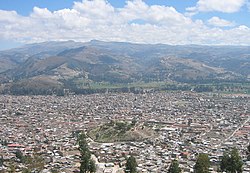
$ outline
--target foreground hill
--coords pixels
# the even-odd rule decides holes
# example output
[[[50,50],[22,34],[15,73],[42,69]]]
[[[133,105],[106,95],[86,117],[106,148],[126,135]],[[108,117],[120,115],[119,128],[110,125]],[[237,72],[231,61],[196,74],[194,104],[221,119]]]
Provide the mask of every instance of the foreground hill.
[[[110,123],[103,124],[94,129],[90,130],[87,134],[94,140],[100,142],[112,142],[131,141],[141,141],[147,139],[154,138],[158,135],[152,129],[144,126],[140,126],[127,122],[108,122]]]
[[[114,42],[103,42],[94,40],[86,43],[82,43],[70,41],[64,42],[47,42],[27,45],[23,47],[0,52],[0,79],[2,92],[18,92],[23,91],[35,93],[39,90],[43,93],[48,93],[48,89],[51,91],[67,89],[75,90],[90,88],[94,85],[104,84],[124,84],[140,82],[183,82],[187,83],[228,82],[250,82],[250,47],[222,46],[199,46],[195,45],[181,46],[174,46],[159,44],[154,45],[146,44],[138,44]]]

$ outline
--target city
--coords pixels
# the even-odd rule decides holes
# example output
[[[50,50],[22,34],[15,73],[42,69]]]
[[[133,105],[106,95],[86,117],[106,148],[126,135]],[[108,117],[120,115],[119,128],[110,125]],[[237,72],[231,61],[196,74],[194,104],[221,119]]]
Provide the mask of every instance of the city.
[[[249,172],[250,168],[250,163],[246,158],[246,149],[249,144],[250,114],[250,102],[249,95],[241,94],[228,94],[206,93],[184,92],[153,92],[151,93],[138,94],[128,93],[113,93],[86,95],[71,95],[62,97],[56,96],[21,96],[1,95],[0,103],[1,109],[0,130],[1,135],[0,156],[2,156],[6,166],[15,165],[16,172],[20,172],[24,166],[16,157],[15,151],[19,150],[25,155],[37,153],[44,159],[43,171],[47,172],[55,168],[61,172],[73,172],[79,170],[80,158],[75,136],[79,132],[86,132],[86,134],[95,128],[111,121],[118,122],[128,122],[135,121],[135,125],[132,130],[139,133],[139,128],[150,128],[154,133],[143,138],[139,138],[142,134],[138,134],[138,140],[128,141],[107,142],[103,143],[95,141],[93,138],[89,138],[89,146],[93,157],[97,165],[97,172],[124,172],[125,156],[134,155],[137,160],[139,172],[166,172],[172,160],[177,159],[183,172],[192,172],[196,157],[198,153],[208,153],[211,163],[210,172],[217,172],[219,162],[225,150],[234,147],[238,148],[244,163],[243,168],[245,172]],[[2,171],[9,168],[1,167]]]

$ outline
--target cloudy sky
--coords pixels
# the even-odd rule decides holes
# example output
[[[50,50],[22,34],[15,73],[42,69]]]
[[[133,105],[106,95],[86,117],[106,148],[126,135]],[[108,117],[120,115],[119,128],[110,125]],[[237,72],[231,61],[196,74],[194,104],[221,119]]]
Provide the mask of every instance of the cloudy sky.
[[[56,40],[72,40],[85,42],[94,39],[106,41],[123,41],[141,43],[159,43],[179,45],[186,44],[226,45],[250,45],[250,0],[127,0],[129,1],[121,0],[0,0],[0,49],[4,49],[28,43],[49,41]]]

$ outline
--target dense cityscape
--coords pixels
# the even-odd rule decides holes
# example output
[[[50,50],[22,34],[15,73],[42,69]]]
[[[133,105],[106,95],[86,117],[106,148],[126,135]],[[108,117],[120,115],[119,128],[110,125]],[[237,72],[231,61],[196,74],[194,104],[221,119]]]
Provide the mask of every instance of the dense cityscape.
[[[166,172],[174,159],[178,161],[183,172],[192,172],[198,153],[207,153],[211,164],[209,168],[210,172],[217,172],[224,151],[234,148],[238,149],[243,161],[243,172],[250,172],[250,163],[247,159],[247,148],[250,136],[250,95],[239,94],[198,93],[192,92],[154,92],[145,94],[122,93],[113,93],[86,95],[50,96],[21,96],[1,95],[0,102],[1,109],[0,126],[1,139],[0,153],[3,163],[0,167],[1,172],[8,172],[12,169],[16,172],[22,172],[24,168],[28,168],[29,164],[24,164],[17,155],[17,150],[23,156],[32,155],[41,158],[41,165],[37,166],[41,172],[51,172],[56,170],[60,172],[78,172],[80,164],[80,154],[78,150],[77,136],[81,131],[87,134],[89,147],[98,172],[123,172],[127,156],[132,155],[136,158],[138,172]],[[130,129],[138,140],[121,140],[114,141],[106,139],[105,143],[90,135],[91,130],[113,122],[135,123]],[[149,131],[147,135],[141,132],[146,129]]]

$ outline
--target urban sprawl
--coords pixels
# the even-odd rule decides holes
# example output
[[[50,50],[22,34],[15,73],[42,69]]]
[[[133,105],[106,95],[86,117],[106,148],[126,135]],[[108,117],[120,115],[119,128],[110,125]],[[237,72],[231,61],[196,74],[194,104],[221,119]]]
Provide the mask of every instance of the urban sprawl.
[[[43,158],[44,163],[42,172],[49,172],[55,168],[61,172],[70,173],[79,171],[80,161],[79,162],[80,155],[78,149],[77,140],[76,136],[77,132],[84,132],[88,135],[88,131],[111,121],[128,122],[136,121],[135,131],[139,128],[147,127],[152,129],[155,133],[155,135],[136,141],[121,141],[105,143],[99,142],[92,138],[88,138],[90,150],[97,166],[97,172],[113,173],[118,172],[124,172],[125,156],[134,155],[138,164],[137,168],[139,172],[147,172],[162,173],[166,172],[172,160],[178,160],[183,172],[192,173],[196,158],[198,153],[207,153],[211,162],[210,171],[217,172],[219,162],[225,150],[235,147],[239,150],[241,156],[244,163],[243,168],[244,172],[250,172],[250,162],[246,158],[246,149],[249,144],[250,134],[250,95],[235,94],[200,93],[190,92],[155,92],[151,93],[138,94],[128,93],[111,93],[87,95],[47,96],[22,96],[0,95],[0,156],[5,164],[0,165],[0,172],[8,172],[11,166],[15,168],[15,172],[20,172],[26,166],[17,159],[16,150],[20,151],[24,156],[36,154]]]

